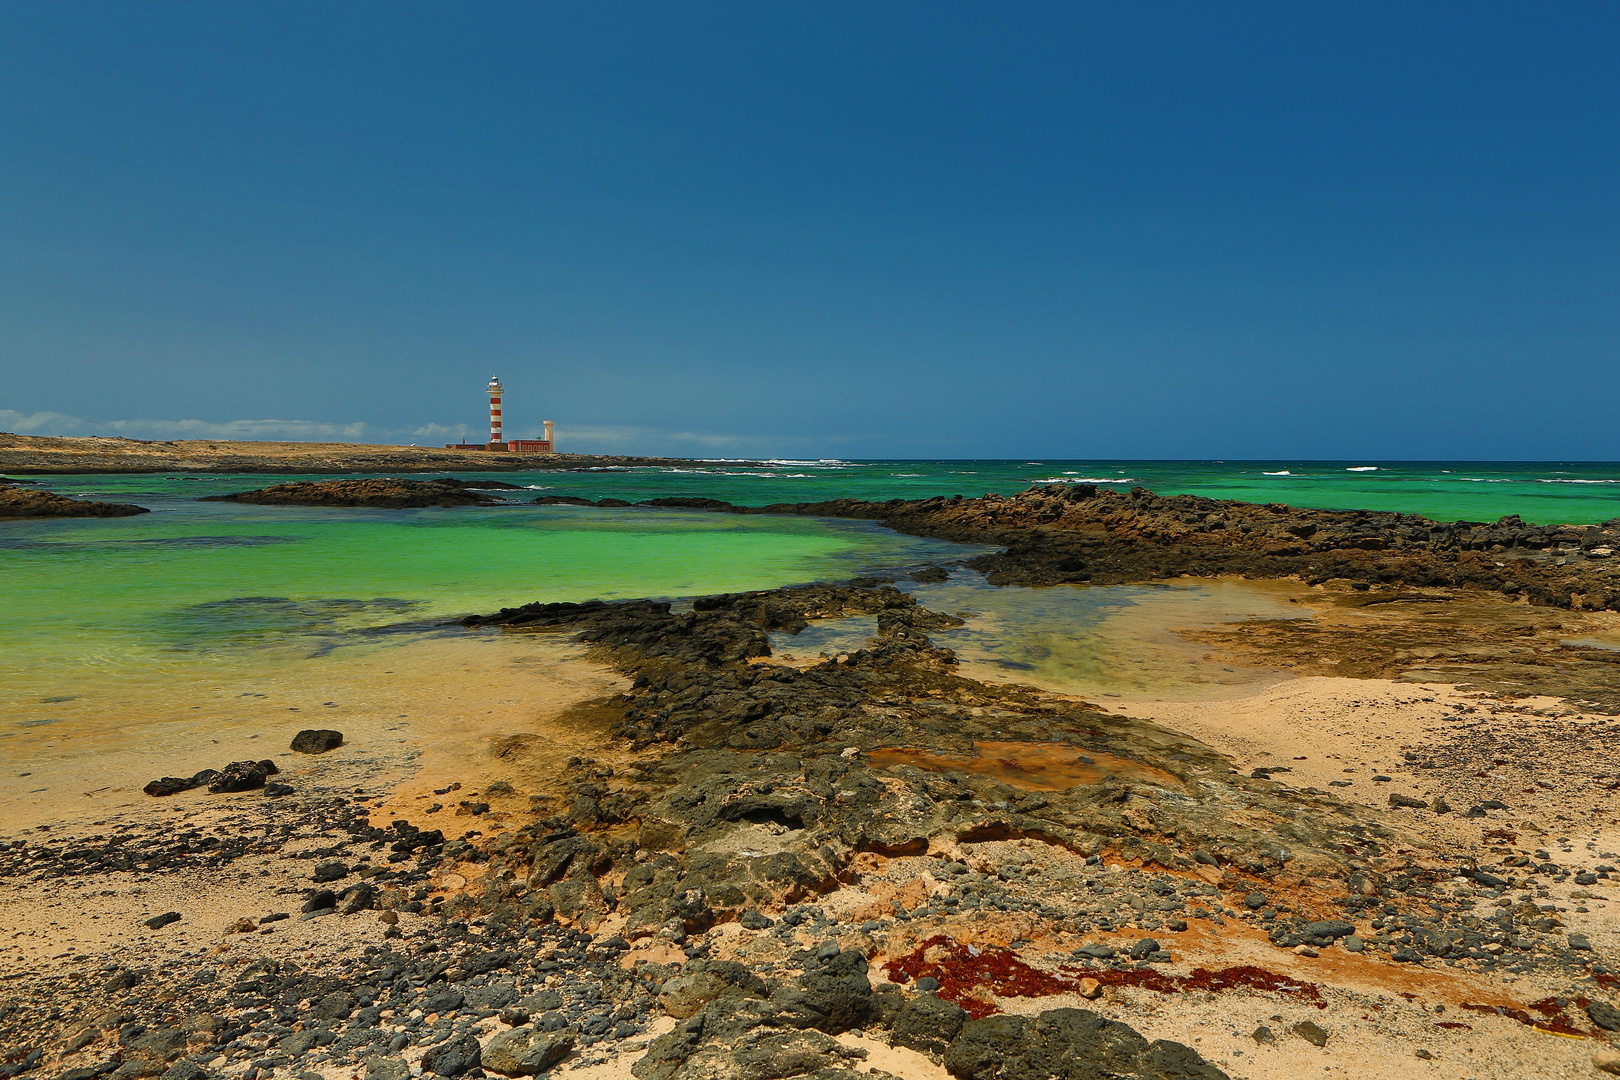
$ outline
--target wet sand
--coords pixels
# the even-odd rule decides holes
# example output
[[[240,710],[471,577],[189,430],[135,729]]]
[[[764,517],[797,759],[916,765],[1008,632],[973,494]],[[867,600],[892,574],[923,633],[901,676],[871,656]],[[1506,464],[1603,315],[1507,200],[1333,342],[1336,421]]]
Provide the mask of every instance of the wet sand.
[[[342,762],[365,761],[379,785],[396,788],[413,804],[419,787],[475,777],[484,784],[503,779],[525,788],[571,756],[605,748],[606,734],[555,722],[570,705],[616,691],[624,680],[608,668],[585,659],[584,649],[559,638],[521,641],[495,633],[457,632],[400,645],[343,649],[269,668],[261,664],[194,668],[148,680],[138,674],[97,680],[88,692],[65,701],[9,700],[0,706],[0,721],[10,733],[0,741],[0,835],[44,824],[57,828],[85,826],[97,818],[141,812],[158,805],[140,789],[158,776],[186,776],[236,760],[270,758],[283,770],[280,781],[296,784]],[[292,736],[305,727],[343,731],[345,746],[317,758],[289,751]],[[494,741],[537,729],[545,734],[523,754],[497,760],[488,753]]]

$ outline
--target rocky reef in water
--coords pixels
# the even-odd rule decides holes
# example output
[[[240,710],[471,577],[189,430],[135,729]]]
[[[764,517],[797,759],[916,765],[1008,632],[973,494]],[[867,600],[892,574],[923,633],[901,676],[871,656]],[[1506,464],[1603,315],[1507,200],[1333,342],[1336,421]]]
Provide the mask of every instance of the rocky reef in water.
[[[263,505],[366,507],[391,509],[503,505],[503,500],[481,493],[492,484],[446,479],[423,481],[393,478],[356,480],[304,481],[275,485],[262,489],[205,497],[201,501],[225,501]]]
[[[135,505],[73,499],[53,492],[15,486],[15,481],[0,482],[0,518],[79,517],[119,517],[135,515],[149,512],[146,508]]]
[[[1338,579],[1364,584],[1478,588],[1544,605],[1581,610],[1620,610],[1620,517],[1598,525],[1531,525],[1512,515],[1495,522],[1439,522],[1417,515],[1375,511],[1335,511],[1211,499],[1192,495],[1160,496],[1139,487],[1123,493],[1086,484],[1036,486],[1015,495],[872,502],[852,499],[747,507],[707,498],[658,498],[634,505],[745,514],[787,514],[876,520],[903,533],[960,541],[1006,545],[1004,551],[967,561],[996,585],[1115,584],[1184,576],[1240,575],[1255,578],[1297,578],[1313,585]],[[544,497],[534,502],[624,507],[623,501]]]

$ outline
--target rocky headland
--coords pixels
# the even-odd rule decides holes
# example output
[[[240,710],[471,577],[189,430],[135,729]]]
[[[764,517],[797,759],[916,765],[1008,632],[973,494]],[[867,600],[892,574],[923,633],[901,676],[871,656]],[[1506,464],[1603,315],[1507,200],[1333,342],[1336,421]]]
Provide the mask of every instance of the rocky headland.
[[[0,518],[81,517],[120,517],[147,513],[148,509],[136,505],[71,499],[56,493],[19,486],[17,481],[0,480]]]
[[[536,454],[453,450],[433,447],[395,446],[377,444],[211,440],[154,441],[119,438],[26,436],[0,432],[0,470],[24,474],[144,473],[176,471],[214,473],[359,473],[564,470],[649,465],[691,465],[686,459],[647,458],[612,455]]]
[[[745,509],[695,499],[654,502],[691,508],[872,518],[909,532],[1005,545],[967,563],[1008,582],[1146,581],[1185,574],[1304,578],[1359,665],[1398,668],[1345,704],[1346,728],[1376,708],[1423,718],[1388,747],[1386,773],[1341,764],[1328,732],[1302,753],[1245,762],[1136,709],[971,677],[930,635],[961,623],[879,578],[664,602],[531,603],[464,620],[462,633],[568,637],[623,674],[628,690],[575,704],[557,722],[609,732],[617,749],[519,789],[471,776],[437,789],[430,829],[333,766],[330,780],[265,795],[181,793],[168,798],[256,799],[201,811],[189,829],[124,828],[95,836],[11,840],[0,854],[0,880],[30,898],[135,873],[198,883],[272,872],[298,916],[271,911],[164,954],[161,923],[119,956],[69,954],[8,977],[0,1025],[8,1075],[331,1080],[549,1074],[670,1080],[880,1077],[1030,1080],[1282,1078],[1336,1070],[1358,1076],[1577,1076],[1618,1069],[1620,923],[1608,910],[1620,872],[1611,763],[1617,667],[1562,641],[1616,609],[1607,549],[1620,530],[1435,523],[1401,517],[1039,488],[1012,498]],[[1205,631],[1217,656],[1254,649],[1301,666],[1339,663],[1333,632],[1308,627]],[[876,623],[865,648],[806,661],[776,656],[770,638],[854,615]],[[543,726],[492,743],[489,768],[503,770],[545,746]],[[1510,689],[1533,668],[1540,692],[1579,682],[1591,705]],[[1441,685],[1453,659],[1473,688]]]

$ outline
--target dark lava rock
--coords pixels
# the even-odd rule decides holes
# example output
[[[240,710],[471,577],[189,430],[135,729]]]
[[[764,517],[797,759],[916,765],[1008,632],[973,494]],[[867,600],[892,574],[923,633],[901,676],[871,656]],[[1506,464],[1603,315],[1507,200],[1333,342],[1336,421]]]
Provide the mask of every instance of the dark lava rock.
[[[154,917],[145,921],[145,925],[152,929],[159,929],[181,919],[180,913],[171,911]]]
[[[334,991],[323,996],[311,1009],[311,1015],[318,1019],[327,1020],[345,1019],[350,1016],[356,1004],[355,996],[345,991]]]
[[[312,879],[319,883],[331,882],[348,876],[350,869],[346,864],[334,860],[318,863],[312,872]]]
[[[338,506],[346,507],[409,508],[477,506],[500,505],[502,501],[469,489],[461,482],[452,480],[423,481],[387,478],[377,479],[291,482],[243,492],[205,497],[203,501],[227,501],[265,505]]]
[[[563,1059],[573,1048],[576,1038],[569,1032],[540,1032],[531,1027],[516,1027],[495,1035],[483,1049],[481,1057],[482,1068],[511,1076],[530,1076],[549,1069]]]
[[[208,785],[209,792],[214,794],[243,791],[263,787],[268,776],[278,773],[279,769],[269,760],[255,762],[251,761],[234,762],[226,766]]]
[[[0,488],[0,518],[69,517],[115,517],[136,515],[148,512],[147,508],[134,505],[75,500],[55,493],[39,490],[26,490],[13,486],[8,482]]]
[[[1422,800],[1399,794],[1391,794],[1388,799],[1389,805],[1393,807],[1402,807],[1420,809],[1426,808],[1430,805]]]
[[[301,907],[301,912],[310,913],[320,910],[334,908],[337,903],[337,894],[331,890],[319,890],[310,896]]]
[[[1620,1031],[1620,1010],[1605,1002],[1593,1000],[1586,1006],[1585,1011],[1593,1023],[1599,1027],[1611,1031]]]
[[[1312,1021],[1303,1021],[1292,1026],[1290,1030],[1295,1034],[1318,1047],[1324,1046],[1328,1040],[1328,1033]]]
[[[189,779],[172,777],[164,777],[147,783],[143,789],[145,794],[159,797],[166,796],[189,790],[194,786]]]
[[[799,1018],[797,1025],[809,1026],[833,1035],[865,1025],[871,1017],[874,1006],[872,985],[867,977],[867,960],[861,953],[851,950],[823,960],[797,980],[795,986],[771,996]]]
[[[460,1009],[465,1001],[464,994],[454,990],[444,990],[429,995],[422,1000],[421,1007],[425,1013],[437,1013],[442,1014]]]
[[[1160,1040],[1150,1043],[1132,1028],[1085,1009],[1048,1010],[1033,1018],[998,1015],[966,1023],[945,1053],[945,1067],[959,1080],[1105,1080],[1125,1076],[1176,1078],[1180,1080],[1228,1080],[1227,1075],[1182,1044]]]
[[[292,751],[308,754],[321,754],[342,745],[345,739],[341,732],[330,729],[303,729],[295,735],[290,745]]]
[[[1265,894],[1258,892],[1252,892],[1244,897],[1244,901],[1245,906],[1252,910],[1259,910],[1266,907],[1269,902]]]
[[[968,1014],[958,1006],[932,995],[924,994],[911,999],[903,1006],[893,1024],[891,1039],[893,1044],[924,1052],[942,1053],[957,1036],[968,1019]]]
[[[472,1033],[466,1033],[431,1048],[422,1056],[423,1069],[446,1077],[457,1077],[480,1065],[481,1051],[477,1038]]]

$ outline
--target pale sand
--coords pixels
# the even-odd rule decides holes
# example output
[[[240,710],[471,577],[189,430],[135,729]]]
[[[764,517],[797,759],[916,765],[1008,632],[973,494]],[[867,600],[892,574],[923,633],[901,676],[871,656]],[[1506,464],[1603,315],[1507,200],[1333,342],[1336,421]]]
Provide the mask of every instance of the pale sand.
[[[272,756],[287,769],[286,781],[355,782],[369,793],[392,792],[375,820],[403,816],[453,836],[473,826],[487,833],[529,819],[527,795],[551,793],[556,768],[571,755],[620,756],[604,725],[568,710],[623,687],[619,678],[558,638],[512,635],[438,640],[334,660],[325,682],[290,672],[285,686],[255,682],[265,699],[236,699],[227,680],[213,699],[234,706],[220,742],[199,746],[199,722],[149,716],[124,746],[77,755],[71,743],[80,733],[65,719],[29,769],[48,790],[7,810],[15,823],[140,817],[229,814],[225,799],[193,792],[160,802],[139,794],[139,781],[167,772],[181,774],[234,757]],[[1099,1002],[1066,997],[998,1000],[1005,1011],[1027,1013],[1072,1004],[1128,1022],[1150,1038],[1172,1038],[1196,1047],[1237,1079],[1300,1077],[1591,1077],[1590,1055],[1600,1043],[1545,1034],[1502,1017],[1459,1012],[1462,1002],[1517,1006],[1569,988],[1540,976],[1488,976],[1441,964],[1397,965],[1332,948],[1312,960],[1272,947],[1257,926],[1193,920],[1188,932],[1158,934],[1175,959],[1168,972],[1251,963],[1323,987],[1327,1011],[1280,995],[1245,991],[1165,997],[1142,990],[1109,990]],[[1435,773],[1396,771],[1404,753],[1429,756],[1468,723],[1475,734],[1534,734],[1561,705],[1548,699],[1509,703],[1438,685],[1309,677],[1219,701],[1110,700],[1110,707],[1184,731],[1232,755],[1237,766],[1288,765],[1278,780],[1382,808],[1396,828],[1490,863],[1482,828],[1523,831],[1520,846],[1548,846],[1565,862],[1620,845],[1613,793],[1553,777],[1557,799],[1510,772],[1552,768],[1548,762],[1524,761],[1497,770],[1512,808],[1478,819],[1386,808],[1389,792],[1451,799],[1461,811],[1476,794]],[[134,948],[162,958],[219,950],[247,961],[262,956],[311,960],[380,939],[382,927],[372,918],[290,923],[270,935],[225,935],[222,928],[235,918],[283,909],[308,867],[272,855],[199,878],[127,875],[108,897],[52,881],[8,891],[5,907],[24,914],[0,961],[0,971],[71,963],[71,955]],[[1032,937],[1026,956],[1072,949],[1080,940],[1013,917],[919,920],[881,944],[851,929],[844,944],[874,953],[873,979],[883,980],[882,963],[935,933],[991,945]],[[818,902],[857,923],[865,908],[902,896],[909,907],[934,887],[935,859],[866,856],[856,879]],[[1565,885],[1540,900],[1606,951],[1620,945],[1609,884],[1578,889]],[[866,1065],[911,1080],[943,1080],[943,1070],[924,1056],[855,1036],[844,1037],[870,1054]],[[646,1043],[646,1036],[558,1070],[579,1080],[619,1080]],[[335,726],[350,736],[347,747],[315,759],[273,751],[302,726]],[[455,803],[501,779],[518,791],[481,818],[455,815]],[[1012,841],[1057,874],[1088,874],[1069,852],[1034,841]],[[720,955],[770,949],[768,940],[728,923],[718,933]],[[137,917],[172,908],[185,917],[163,937],[130,927]],[[517,731],[542,734],[521,756],[490,757],[490,746]],[[1330,1030],[1329,1045],[1317,1050],[1285,1029],[1307,1018]],[[994,842],[942,852],[983,866],[992,862]],[[1277,1046],[1257,1046],[1248,1034],[1262,1022],[1278,1034]],[[84,807],[76,803],[97,779],[112,781]],[[1556,766],[1575,776],[1577,762],[1565,755]],[[453,782],[463,788],[443,798],[431,792]],[[1568,834],[1552,827],[1560,812],[1570,822]],[[1439,1021],[1467,1023],[1468,1029],[1438,1029]],[[1377,768],[1394,780],[1373,784]],[[1574,823],[1603,822],[1576,833]]]
[[[607,732],[558,722],[571,705],[621,690],[627,685],[617,672],[583,658],[585,649],[558,637],[481,632],[422,638],[398,646],[345,649],[290,662],[281,668],[207,670],[204,664],[150,678],[132,675],[113,686],[104,676],[95,683],[100,692],[49,705],[14,700],[0,703],[0,722],[48,715],[53,723],[31,728],[4,725],[14,733],[0,741],[0,836],[42,824],[69,831],[112,816],[145,813],[210,797],[196,791],[157,801],[140,790],[149,780],[168,775],[184,777],[237,760],[270,758],[284,771],[275,779],[295,786],[347,765],[373,794],[387,788],[413,807],[419,794],[455,781],[475,791],[499,779],[529,791],[573,755],[609,750]],[[343,731],[346,744],[319,757],[295,753],[287,747],[303,727]],[[496,760],[488,753],[493,743],[517,732],[544,732],[525,755]]]

